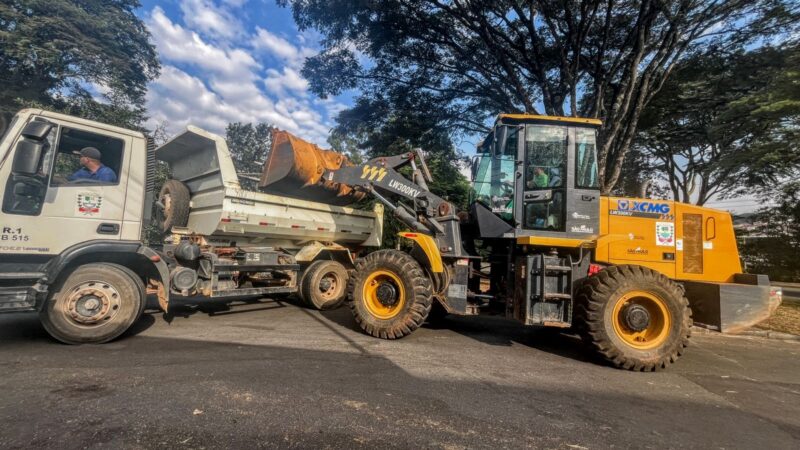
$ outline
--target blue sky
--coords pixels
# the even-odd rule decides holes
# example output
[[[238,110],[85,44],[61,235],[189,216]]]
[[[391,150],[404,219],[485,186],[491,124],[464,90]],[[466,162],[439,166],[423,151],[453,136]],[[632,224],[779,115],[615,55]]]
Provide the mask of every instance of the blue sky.
[[[323,100],[310,93],[307,81],[299,74],[305,58],[319,52],[319,35],[311,31],[299,32],[288,9],[278,7],[273,0],[143,0],[138,13],[148,27],[162,63],[161,76],[149,86],[147,101],[150,128],[163,123],[171,135],[180,131],[189,123],[221,134],[229,122],[266,122],[324,145],[337,112],[352,104],[352,93]]]

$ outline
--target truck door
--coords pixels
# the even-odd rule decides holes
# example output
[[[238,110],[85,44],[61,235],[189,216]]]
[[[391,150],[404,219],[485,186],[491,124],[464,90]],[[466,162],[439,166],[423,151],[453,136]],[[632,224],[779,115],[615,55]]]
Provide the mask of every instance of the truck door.
[[[130,159],[131,138],[75,123],[47,118],[54,125],[47,136],[47,143],[41,157],[36,179],[43,189],[18,188],[14,186],[14,176],[9,173],[7,165],[1,172],[7,181],[3,201],[3,229],[11,233],[3,233],[0,238],[16,244],[0,247],[0,253],[33,254],[56,254],[73,245],[92,240],[119,240],[124,212],[127,184],[127,171]],[[93,147],[100,152],[102,165],[113,171],[113,179],[102,181],[85,177],[78,173],[81,169],[81,156],[77,153],[87,147]],[[20,151],[19,142],[16,142],[15,153]]]

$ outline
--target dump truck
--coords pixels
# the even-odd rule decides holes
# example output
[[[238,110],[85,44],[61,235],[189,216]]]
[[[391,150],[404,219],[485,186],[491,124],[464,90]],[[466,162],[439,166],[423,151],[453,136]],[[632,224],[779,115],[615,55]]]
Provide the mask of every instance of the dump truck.
[[[663,369],[678,359],[688,344],[694,322],[722,332],[737,332],[767,318],[781,302],[781,290],[771,286],[766,276],[743,273],[730,213],[669,200],[607,197],[600,194],[596,138],[601,120],[520,114],[499,115],[490,134],[480,143],[472,169],[474,201],[467,213],[457,211],[452,204],[429,191],[430,176],[420,151],[372,159],[363,164],[322,171],[314,180],[302,178],[305,172],[291,168],[304,164],[305,152],[277,157],[266,164],[261,185],[295,174],[295,183],[334,183],[374,197],[411,230],[399,234],[410,242],[409,250],[378,250],[357,260],[348,285],[349,304],[357,323],[368,335],[393,340],[410,334],[428,319],[451,315],[499,314],[531,326],[558,328],[578,333],[597,356],[616,367],[640,371]],[[410,181],[396,170],[410,165]]]
[[[358,252],[380,245],[383,226],[383,206],[363,210],[242,189],[224,138],[192,126],[157,149],[142,133],[42,110],[28,109],[18,112],[0,141],[0,176],[4,181],[0,222],[0,312],[38,311],[43,325],[52,336],[65,343],[103,343],[120,336],[142,313],[148,291],[156,292],[161,308],[168,311],[170,297],[179,296],[203,299],[224,299],[246,296],[296,294],[309,305],[321,309],[336,307],[344,300],[347,275]],[[77,152],[86,147],[94,147],[102,154],[102,164],[114,171],[117,178],[112,182],[70,177],[80,167]],[[168,164],[172,177],[155,193],[157,159]],[[143,237],[152,221],[163,232],[165,240],[146,245]]]

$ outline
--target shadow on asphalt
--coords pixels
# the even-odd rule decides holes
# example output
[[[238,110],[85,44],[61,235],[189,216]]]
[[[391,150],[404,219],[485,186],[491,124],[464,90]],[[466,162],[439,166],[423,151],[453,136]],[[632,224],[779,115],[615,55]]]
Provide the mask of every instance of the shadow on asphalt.
[[[381,355],[141,336],[118,346],[56,346],[28,340],[0,347],[0,377],[8,387],[0,400],[0,448],[124,447],[163,448],[252,448],[258,446],[300,448],[392,448],[467,447],[549,448],[668,447],[793,448],[800,433],[787,417],[757,412],[729,402],[686,398],[680,393],[650,386],[645,377],[619,372],[626,382],[611,382],[600,390],[592,384],[602,369],[587,367],[584,380],[544,370],[524,385],[509,384],[490,377],[487,368],[478,368],[467,378],[440,377],[408,359],[403,363],[429,374],[419,377]],[[0,341],[19,340],[42,333],[28,317],[12,329],[0,329]],[[473,324],[461,325],[458,319],[446,321],[464,335],[480,335]],[[494,330],[513,342],[521,334],[512,327],[499,327]],[[325,313],[339,318],[340,311]]]
[[[485,344],[500,346],[510,346],[514,344],[522,344],[549,353],[583,362],[591,362],[605,365],[605,363],[589,356],[585,351],[582,341],[576,336],[568,334],[556,329],[536,327],[527,327],[511,320],[495,316],[483,316],[461,317],[449,315],[435,324],[428,323],[424,324],[423,328],[439,331],[448,330]],[[344,306],[334,310],[320,311],[321,315],[338,326],[361,333],[363,332],[352,317],[352,313],[348,307]]]

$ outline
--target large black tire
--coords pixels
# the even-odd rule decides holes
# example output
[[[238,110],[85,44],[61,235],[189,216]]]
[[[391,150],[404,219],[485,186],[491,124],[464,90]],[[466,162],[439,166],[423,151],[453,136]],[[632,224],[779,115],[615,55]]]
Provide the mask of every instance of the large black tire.
[[[145,304],[145,288],[141,279],[129,269],[115,264],[105,263],[93,263],[81,266],[55,285],[40,314],[40,319],[44,327],[52,337],[66,344],[104,343],[115,339],[127,330],[142,314]]]
[[[367,334],[384,339],[398,339],[411,333],[423,324],[431,309],[432,303],[432,290],[430,281],[416,260],[406,253],[395,250],[381,250],[371,253],[356,262],[356,271],[351,275],[348,285],[348,302],[357,323]],[[377,294],[380,287],[381,295]]]
[[[309,265],[304,272],[301,280],[299,294],[304,303],[310,307],[320,310],[327,310],[339,307],[344,301],[346,297],[348,275],[347,270],[340,262],[329,260],[318,260]]]
[[[690,339],[692,322],[690,306],[678,284],[656,271],[636,265],[621,265],[609,267],[585,280],[576,297],[576,327],[587,344],[598,356],[617,368],[639,371],[653,371],[666,368],[681,356]]]
[[[185,227],[188,223],[190,208],[190,192],[186,185],[178,180],[170,179],[165,182],[159,194],[159,203],[164,206],[159,217],[159,225],[162,232],[169,233],[173,227]]]

